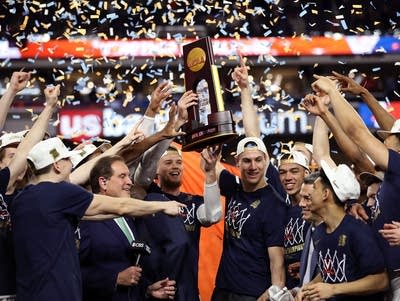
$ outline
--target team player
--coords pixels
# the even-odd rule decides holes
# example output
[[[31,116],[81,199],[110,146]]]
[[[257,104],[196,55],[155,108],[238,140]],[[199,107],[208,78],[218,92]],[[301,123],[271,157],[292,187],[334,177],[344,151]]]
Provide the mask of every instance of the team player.
[[[212,298],[213,301],[231,300],[269,300],[268,289],[272,284],[280,288],[284,287],[285,280],[283,246],[283,232],[286,216],[286,204],[274,188],[268,184],[265,175],[269,160],[269,156],[262,140],[255,137],[248,137],[241,140],[237,146],[236,159],[237,165],[240,171],[240,179],[218,166],[216,172],[221,193],[226,197],[225,227],[224,232],[223,250],[217,274],[216,283]]]
[[[299,285],[299,279],[300,259],[304,244],[305,238],[309,225],[302,217],[301,208],[299,205],[301,198],[300,192],[305,176],[309,174],[309,162],[304,154],[299,151],[292,150],[292,151],[282,154],[279,160],[278,168],[280,180],[285,190],[289,197],[290,203],[288,210],[284,239],[286,275],[286,288],[291,289]]]
[[[322,160],[320,164],[321,168],[319,176],[314,183],[311,195],[311,211],[315,214],[321,216],[324,222],[317,227],[313,236],[313,240],[318,258],[319,275],[303,287],[300,293],[296,296],[296,300],[322,300],[383,300],[383,291],[388,287],[388,278],[385,268],[384,259],[372,232],[369,226],[351,216],[346,214],[344,208],[344,203],[349,200],[358,198],[360,190],[359,185],[353,173],[347,165],[333,166]]]
[[[176,216],[184,205],[174,202],[144,202],[136,199],[126,198],[114,198],[103,195],[95,195],[86,191],[80,187],[68,182],[72,167],[70,158],[75,152],[69,152],[59,138],[51,138],[36,144],[28,154],[28,158],[33,166],[37,184],[27,186],[14,200],[11,206],[11,215],[13,223],[13,236],[17,266],[17,300],[81,300],[82,296],[81,285],[81,275],[75,242],[74,235],[78,219],[107,219],[117,215],[140,216],[160,212]]]
[[[12,243],[11,223],[9,209],[14,195],[10,192],[14,191],[16,182],[24,175],[27,166],[26,157],[31,147],[42,139],[48,126],[48,123],[57,106],[57,99],[59,91],[59,86],[54,87],[49,87],[44,90],[46,101],[46,105],[29,132],[24,138],[22,133],[3,136],[1,142],[4,142],[3,146],[0,151],[1,156],[0,185],[0,285],[0,298],[4,298],[14,300],[16,291],[15,276],[15,264]],[[20,142],[16,148],[14,148],[15,144],[7,142]],[[7,191],[12,194],[6,195]],[[26,76],[26,80],[30,77]]]
[[[397,220],[400,215],[400,209],[397,195],[400,188],[400,180],[399,167],[400,157],[399,153],[400,147],[400,141],[399,137],[400,129],[400,124],[399,119],[394,123],[390,131],[382,131],[384,143],[380,141],[371,134],[353,107],[346,101],[338,90],[334,81],[327,77],[319,76],[315,76],[316,80],[312,85],[313,89],[319,94],[324,93],[328,95],[337,119],[345,132],[372,160],[379,169],[384,171],[385,175],[379,192],[377,196],[377,212],[375,220],[372,221],[372,226],[376,232],[383,229],[384,225]],[[395,247],[390,246],[388,242],[382,236],[379,240],[380,247],[383,252],[389,275],[391,282],[391,295],[388,300],[400,300],[400,279],[399,275],[400,267],[400,249]]]

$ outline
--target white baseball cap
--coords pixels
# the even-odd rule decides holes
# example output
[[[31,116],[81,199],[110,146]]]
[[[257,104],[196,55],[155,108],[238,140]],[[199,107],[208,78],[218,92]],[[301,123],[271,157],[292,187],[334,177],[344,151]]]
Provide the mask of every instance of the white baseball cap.
[[[394,134],[400,134],[400,119],[399,119],[397,120],[396,120],[392,127],[390,131],[382,130],[378,130],[377,133],[382,139],[386,139],[389,135]]]
[[[33,164],[36,169],[39,170],[56,162],[62,159],[69,158],[79,153],[79,151],[69,151],[60,138],[54,137],[49,139],[42,141],[38,143],[32,148],[27,157]]]
[[[94,153],[99,147],[97,147],[93,144],[90,143],[85,145],[84,144],[83,148],[74,151],[79,152],[76,154],[71,156],[70,158],[73,165],[75,167],[82,161],[90,155]]]
[[[264,143],[260,138],[254,137],[247,137],[243,139],[238,143],[236,152],[236,156],[238,156],[246,150],[253,150],[255,149],[260,151],[267,155],[268,155],[268,153]]]
[[[172,154],[176,154],[180,156],[181,157],[182,157],[182,153],[180,149],[174,145],[173,146],[172,144],[168,146],[167,150],[165,150],[163,154],[162,154],[160,158],[164,157],[165,155]]]
[[[345,164],[341,164],[332,169],[327,162],[321,159],[320,165],[330,182],[335,193],[341,202],[345,202],[352,199],[358,199],[360,194],[360,185],[350,167]]]
[[[309,162],[307,158],[302,152],[294,150],[291,151],[287,153],[283,153],[280,157],[278,161],[278,166],[280,166],[282,164],[288,163],[292,163],[297,164],[303,167],[308,170],[309,170]]]
[[[3,134],[0,138],[0,148],[2,148],[12,144],[16,144],[20,143],[25,136],[28,132],[28,130],[26,130],[22,131],[13,133],[7,133]]]

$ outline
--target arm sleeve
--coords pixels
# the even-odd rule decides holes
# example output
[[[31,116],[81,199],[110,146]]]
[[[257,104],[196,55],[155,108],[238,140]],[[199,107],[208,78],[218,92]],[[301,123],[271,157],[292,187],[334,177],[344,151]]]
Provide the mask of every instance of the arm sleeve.
[[[211,184],[205,184],[204,191],[204,203],[200,205],[197,211],[197,217],[201,224],[206,225],[210,225],[216,223],[221,219],[222,213],[222,208],[220,200],[220,191],[218,186],[217,181]]]
[[[139,129],[142,131],[145,137],[148,137],[153,134],[154,130],[154,119],[153,117],[149,117],[145,115],[144,117],[143,115],[143,121]]]

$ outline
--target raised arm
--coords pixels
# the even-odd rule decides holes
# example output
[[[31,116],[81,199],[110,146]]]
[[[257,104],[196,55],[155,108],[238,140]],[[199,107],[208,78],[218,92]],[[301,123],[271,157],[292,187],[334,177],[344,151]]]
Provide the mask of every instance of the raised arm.
[[[122,139],[101,155],[90,160],[80,166],[73,171],[70,176],[70,182],[78,185],[82,185],[86,183],[89,179],[89,175],[91,170],[98,160],[104,157],[109,156],[116,155],[120,153],[125,149],[143,140],[143,133],[138,130],[138,129],[141,124],[140,122],[134,126],[130,133],[129,133]]]
[[[163,153],[167,150],[173,139],[170,139],[166,139],[159,142],[154,146],[150,149],[146,151],[138,167],[135,172],[134,179],[134,183],[135,187],[139,186],[145,190],[150,185],[154,178],[156,173],[158,162]],[[183,124],[187,122],[188,116],[187,109],[197,103],[197,94],[190,90],[184,93],[178,102],[178,117],[175,123],[175,130],[179,131]],[[170,115],[170,120],[175,117]],[[171,124],[168,126],[172,126],[172,122]]]
[[[336,165],[332,159],[330,155],[329,132],[329,130],[324,121],[320,117],[316,117],[313,134],[313,155],[315,160],[317,161],[318,165],[320,165],[322,159],[330,165],[330,166],[335,167]]]
[[[199,207],[197,211],[197,217],[202,224],[206,226],[209,226],[216,223],[221,219],[222,215],[222,207],[220,201],[220,196],[221,198],[218,182],[219,175],[221,171],[220,168],[216,169],[217,162],[219,161],[221,149],[219,145],[215,147],[208,147],[201,152],[201,163],[203,170],[205,174],[204,193],[204,204]]]
[[[143,122],[140,128],[146,138],[147,137],[154,133],[154,120],[155,116],[159,113],[161,106],[162,102],[170,97],[171,97],[172,89],[170,82],[166,81],[158,85],[151,95],[150,102],[146,110],[143,118]]]
[[[352,79],[348,77],[333,71],[334,78],[340,82],[341,86],[340,90],[345,93],[349,93],[360,96],[367,105],[372,112],[376,119],[381,129],[386,130],[390,130],[393,125],[395,121],[395,118],[381,106],[376,98],[365,88],[360,85]]]
[[[309,94],[304,98],[303,106],[311,113],[317,116],[316,122],[321,123],[321,120],[317,120],[320,118],[323,118],[324,126],[328,127],[332,133],[339,147],[342,151],[352,163],[356,166],[357,170],[361,172],[363,171],[374,172],[374,166],[370,160],[367,157],[364,152],[361,151],[357,144],[355,144],[343,130],[339,124],[336,118],[328,109],[327,104],[331,101],[327,96],[321,97],[314,95]],[[314,132],[314,138],[315,136],[315,130]]]
[[[146,138],[142,141],[125,149],[121,152],[119,154],[124,157],[124,158],[128,164],[139,158],[144,152],[160,141],[167,139],[173,138],[182,134],[182,132],[176,131],[176,121],[175,117],[177,110],[176,106],[177,105],[173,104],[170,109],[169,114],[169,118],[168,122],[162,130]]]
[[[17,93],[22,90],[26,87],[30,79],[30,73],[24,72],[13,72],[10,82],[9,86],[6,91],[3,95],[0,100],[0,130],[3,129],[8,112],[12,102]]]
[[[260,129],[258,121],[257,111],[254,105],[251,94],[251,90],[248,78],[248,70],[242,57],[240,63],[240,67],[236,67],[232,74],[232,78],[234,79],[241,91],[241,106],[243,122],[246,137],[260,137]]]
[[[46,130],[50,119],[52,115],[55,111],[57,107],[58,97],[60,93],[60,85],[51,87],[47,87],[44,91],[46,102],[45,108],[44,108],[28,133],[23,139],[17,148],[15,155],[10,163],[9,167],[10,173],[10,179],[8,187],[9,188],[13,186],[15,181],[20,174],[25,170],[27,162],[26,158],[28,154],[32,147],[43,139]]]
[[[385,145],[372,135],[352,106],[346,101],[336,87],[336,84],[330,78],[321,76],[315,75],[314,76],[317,80],[311,85],[315,92],[328,94],[337,119],[340,125],[345,132],[360,148],[364,152],[369,156],[376,165],[386,170],[388,163],[388,150]]]

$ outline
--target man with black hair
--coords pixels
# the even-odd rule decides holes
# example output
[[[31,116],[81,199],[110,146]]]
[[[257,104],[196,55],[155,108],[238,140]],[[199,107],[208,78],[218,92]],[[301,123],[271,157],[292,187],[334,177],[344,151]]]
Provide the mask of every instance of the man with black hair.
[[[310,207],[312,203],[311,196],[313,189],[314,183],[318,176],[318,173],[312,173],[305,178],[300,192],[301,199],[299,205],[302,210],[302,218],[311,224],[307,231],[305,236],[304,247],[302,251],[300,262],[300,269],[299,273],[300,279],[300,286],[304,285],[311,281],[316,276],[318,272],[317,265],[317,258],[312,238],[312,234],[317,226],[322,222],[322,218],[315,213],[311,212]]]
[[[322,300],[383,300],[383,291],[388,287],[388,279],[382,254],[369,226],[346,214],[344,208],[344,203],[349,200],[358,198],[360,189],[357,181],[353,173],[347,165],[332,166],[321,159],[321,170],[318,177],[314,183],[311,198],[311,211],[322,217],[324,222],[317,227],[313,236],[313,240],[318,258],[319,275],[301,289],[300,293],[296,295],[296,300]]]
[[[312,85],[313,90],[318,94],[326,94],[329,96],[335,115],[341,126],[346,133],[357,145],[360,149],[368,155],[375,164],[377,168],[385,173],[381,187],[377,197],[377,211],[376,218],[372,221],[372,225],[375,235],[380,230],[384,229],[385,224],[389,224],[399,219],[400,214],[400,209],[398,197],[398,192],[400,188],[400,157],[399,153],[400,149],[400,120],[396,120],[389,131],[385,125],[384,130],[378,131],[378,135],[385,141],[383,143],[378,139],[372,135],[355,110],[344,98],[338,89],[337,85],[331,78],[322,76],[315,75],[316,80]],[[378,241],[384,256],[391,282],[390,295],[388,295],[388,300],[400,300],[400,248],[390,246],[389,242],[383,237],[380,237]],[[320,105],[320,99],[314,99],[314,105]]]
[[[280,180],[288,196],[288,200],[290,203],[288,207],[287,219],[285,227],[284,241],[286,274],[286,286],[289,290],[299,285],[299,280],[300,259],[304,244],[305,238],[309,225],[302,217],[301,208],[299,205],[301,198],[300,192],[305,176],[309,174],[309,162],[307,158],[302,152],[295,150],[291,150],[290,152],[284,153],[279,157],[278,168]]]

